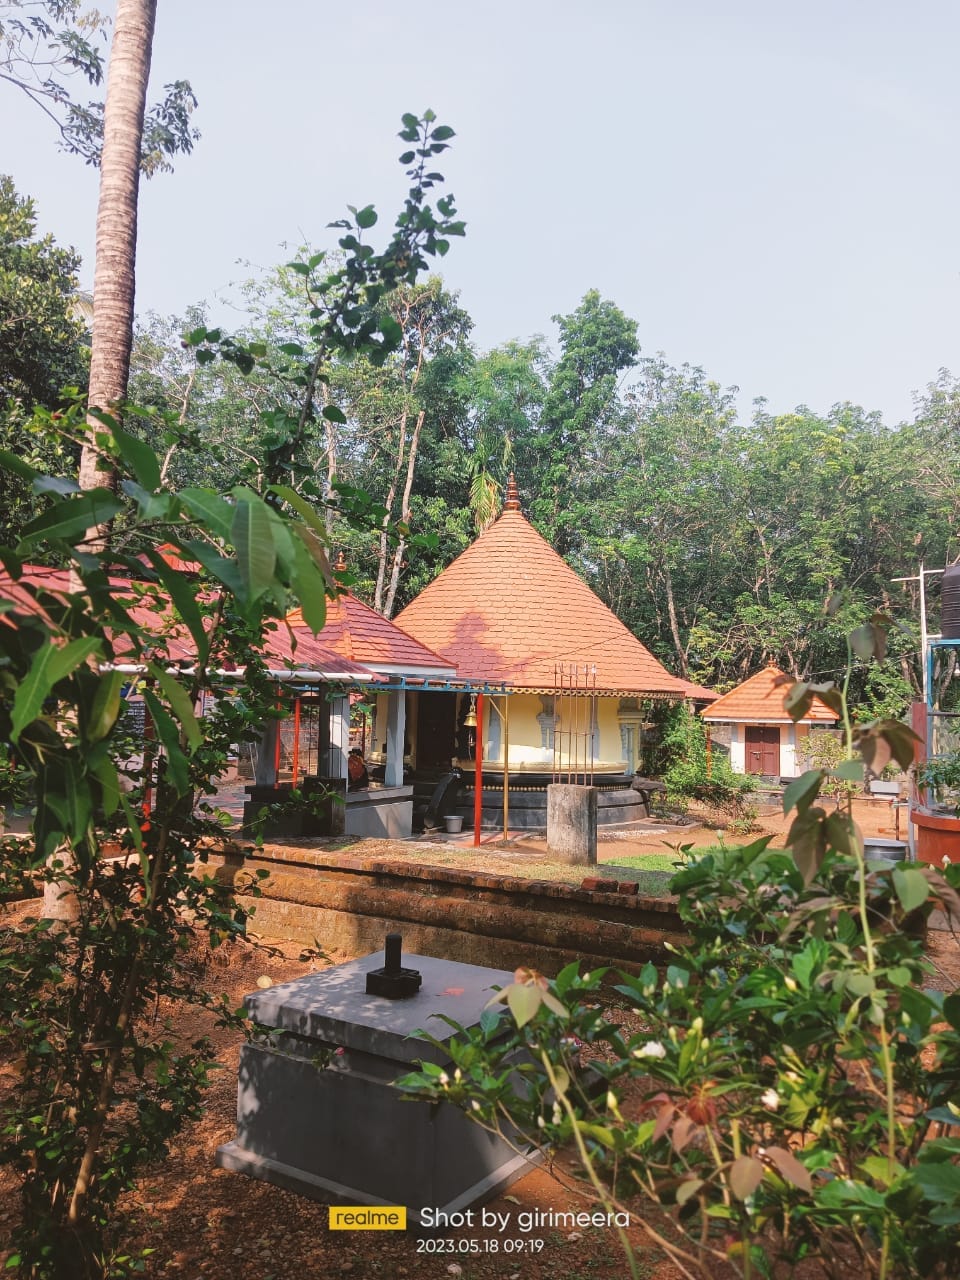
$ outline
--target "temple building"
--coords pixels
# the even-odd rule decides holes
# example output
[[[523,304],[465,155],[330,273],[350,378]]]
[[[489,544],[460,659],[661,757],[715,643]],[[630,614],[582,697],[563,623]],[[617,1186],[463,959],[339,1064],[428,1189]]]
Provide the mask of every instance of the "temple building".
[[[604,790],[627,792],[640,760],[650,701],[691,698],[693,687],[671,675],[541,536],[522,514],[516,483],[511,476],[502,515],[395,618],[398,626],[456,668],[457,678],[480,693],[424,691],[408,693],[407,721],[412,762],[418,771],[447,768],[453,761],[472,771],[479,751],[486,790],[504,786],[499,777],[509,772],[511,789],[543,787],[552,779],[593,782]],[[628,820],[633,799],[621,794],[607,820]],[[382,743],[376,730],[374,758]]]

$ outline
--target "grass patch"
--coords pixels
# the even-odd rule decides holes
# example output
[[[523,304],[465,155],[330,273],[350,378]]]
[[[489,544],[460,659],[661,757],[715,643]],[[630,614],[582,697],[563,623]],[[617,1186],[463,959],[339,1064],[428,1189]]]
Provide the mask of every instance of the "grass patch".
[[[619,867],[652,872],[664,872],[675,873],[679,859],[675,852],[632,855],[625,855],[610,859],[605,859],[601,865],[603,869]]]

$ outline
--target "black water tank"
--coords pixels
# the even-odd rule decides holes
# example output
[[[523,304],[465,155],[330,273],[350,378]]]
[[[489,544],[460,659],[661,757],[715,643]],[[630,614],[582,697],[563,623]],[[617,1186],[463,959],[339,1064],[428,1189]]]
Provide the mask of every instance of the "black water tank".
[[[942,583],[941,633],[944,639],[960,639],[960,564],[947,567],[944,573]]]

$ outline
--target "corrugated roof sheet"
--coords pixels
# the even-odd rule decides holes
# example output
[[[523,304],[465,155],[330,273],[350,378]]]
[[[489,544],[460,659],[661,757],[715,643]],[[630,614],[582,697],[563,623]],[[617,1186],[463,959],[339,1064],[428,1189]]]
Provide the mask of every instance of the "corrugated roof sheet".
[[[684,697],[684,684],[671,675],[614,615],[517,510],[508,504],[499,518],[396,617],[403,629],[457,666],[459,678],[504,683],[513,688],[555,688],[557,663],[597,667],[597,690],[630,694],[656,693]]]

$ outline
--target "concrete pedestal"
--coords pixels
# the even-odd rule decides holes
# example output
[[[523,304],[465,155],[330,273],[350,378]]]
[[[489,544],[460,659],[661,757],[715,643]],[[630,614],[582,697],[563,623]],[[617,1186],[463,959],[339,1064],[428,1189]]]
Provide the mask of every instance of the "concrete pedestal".
[[[547,787],[547,849],[549,855],[560,862],[572,865],[597,865],[597,835],[598,791],[597,787],[555,782]]]
[[[365,994],[366,973],[383,965],[382,952],[245,997],[249,1016],[273,1031],[240,1051],[237,1139],[217,1149],[216,1164],[291,1189],[313,1199],[406,1206],[412,1223],[427,1206],[453,1212],[489,1198],[531,1168],[531,1161],[469,1121],[457,1107],[435,1107],[403,1098],[393,1083],[421,1058],[449,1066],[445,1051],[409,1036],[421,1027],[445,1042],[455,1033],[435,1015],[444,1014],[467,1026],[475,1025],[496,987],[512,983],[512,973],[415,955],[403,955],[403,967],[418,969],[424,978],[419,993],[410,999],[394,1000]]]

